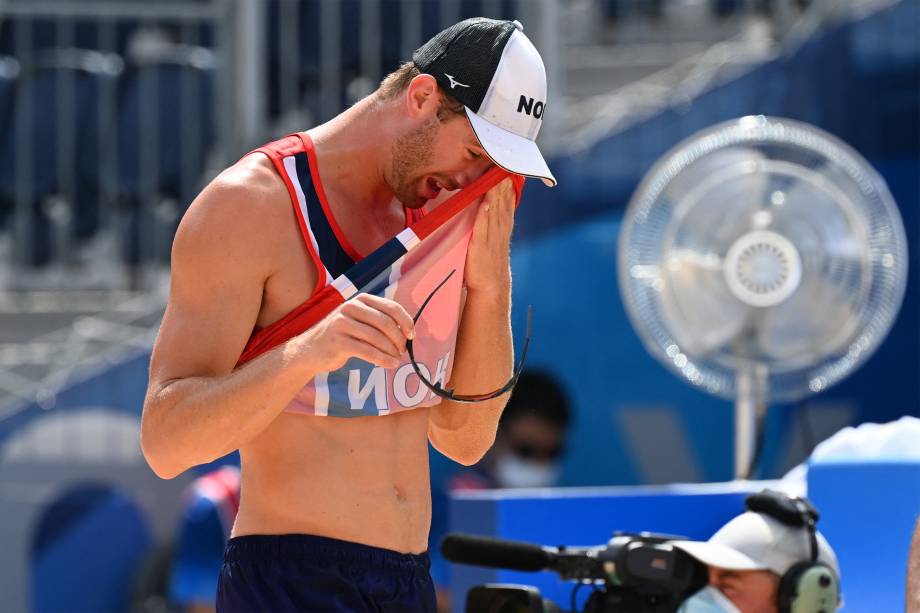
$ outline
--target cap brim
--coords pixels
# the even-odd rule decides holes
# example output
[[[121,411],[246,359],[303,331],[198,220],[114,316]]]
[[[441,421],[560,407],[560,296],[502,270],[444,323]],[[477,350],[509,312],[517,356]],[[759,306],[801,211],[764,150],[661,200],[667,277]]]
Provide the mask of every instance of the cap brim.
[[[555,187],[557,182],[547,165],[535,142],[499,127],[480,117],[468,108],[465,108],[468,119],[477,138],[483,148],[497,165],[512,173],[541,179],[548,187]]]
[[[692,541],[671,541],[671,545],[684,551],[702,563],[720,568],[732,570],[767,570],[767,566],[757,562],[748,556],[734,549],[717,543]]]

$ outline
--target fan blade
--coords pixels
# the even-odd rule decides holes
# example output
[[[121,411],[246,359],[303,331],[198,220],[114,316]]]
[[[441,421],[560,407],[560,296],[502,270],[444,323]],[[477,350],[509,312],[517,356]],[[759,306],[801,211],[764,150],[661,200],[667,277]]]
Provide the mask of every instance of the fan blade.
[[[757,331],[761,349],[770,359],[784,362],[784,368],[805,367],[818,361],[821,357],[841,351],[855,335],[861,324],[862,293],[868,281],[864,276],[869,255],[865,235],[865,224],[846,196],[819,176],[794,181],[781,197],[782,205],[774,208],[772,230],[783,234],[796,245],[803,264],[801,285],[788,300],[768,310]]]
[[[865,215],[855,207],[847,195],[842,192],[840,187],[829,183],[826,178],[809,171],[802,176],[791,181],[784,189],[773,192],[770,198],[774,203],[770,209],[771,217],[771,229],[782,234],[804,249],[813,246],[824,254],[829,249],[847,254],[854,254],[861,248],[850,240],[865,232]]]
[[[783,371],[809,367],[825,357],[843,351],[858,332],[862,324],[859,314],[859,305],[852,303],[843,288],[834,285],[818,275],[805,271],[801,286],[787,301],[767,310],[757,329],[757,338],[760,349],[771,361],[781,363]]]
[[[677,175],[665,192],[673,209],[673,216],[669,226],[673,230],[665,235],[663,249],[688,249],[704,252],[712,251],[724,255],[735,240],[751,229],[754,216],[762,207],[761,196],[768,179],[758,170],[764,165],[763,155],[754,150],[738,147],[714,153],[696,162],[686,171]]]
[[[678,343],[684,351],[699,355],[705,355],[729,342],[744,327],[750,309],[731,294],[724,279],[721,260],[717,254],[705,254],[693,250],[685,249],[670,252],[662,270],[664,284],[661,294],[661,311]]]

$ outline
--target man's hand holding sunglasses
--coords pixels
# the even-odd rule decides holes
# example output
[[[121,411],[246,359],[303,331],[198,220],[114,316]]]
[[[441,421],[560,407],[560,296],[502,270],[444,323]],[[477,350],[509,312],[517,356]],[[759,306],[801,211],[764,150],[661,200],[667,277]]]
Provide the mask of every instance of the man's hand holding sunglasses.
[[[414,335],[414,323],[410,314],[398,302],[366,293],[361,293],[340,305],[322,320],[299,337],[299,341],[303,344],[302,354],[310,356],[318,372],[330,372],[342,367],[349,358],[356,357],[382,368],[396,368],[401,364],[405,353],[407,340]]]

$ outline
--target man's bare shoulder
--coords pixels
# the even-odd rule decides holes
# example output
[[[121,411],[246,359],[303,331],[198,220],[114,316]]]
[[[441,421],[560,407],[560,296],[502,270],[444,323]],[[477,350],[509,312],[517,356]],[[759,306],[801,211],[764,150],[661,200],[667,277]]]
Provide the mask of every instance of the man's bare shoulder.
[[[254,154],[245,157],[222,172],[209,183],[188,209],[190,213],[203,215],[216,217],[243,224],[254,219],[260,219],[264,223],[287,220],[290,212],[290,206],[285,185],[272,166],[270,161],[262,155]]]
[[[280,233],[291,224],[292,211],[285,185],[265,156],[254,154],[246,157],[222,172],[207,185],[189,207],[181,222],[176,238],[177,245],[180,249],[184,243],[191,242],[202,248],[213,247],[218,250],[231,249],[236,245],[250,246],[252,251],[270,255]]]

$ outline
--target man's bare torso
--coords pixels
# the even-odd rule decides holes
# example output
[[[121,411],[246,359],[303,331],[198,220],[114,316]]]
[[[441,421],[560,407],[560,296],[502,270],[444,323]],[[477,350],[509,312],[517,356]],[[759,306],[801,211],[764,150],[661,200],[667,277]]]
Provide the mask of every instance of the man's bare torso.
[[[422,408],[383,417],[333,418],[283,413],[265,430],[240,449],[242,464],[242,499],[233,535],[305,533],[342,539],[404,552],[418,553],[426,549],[431,514],[427,438],[429,408]],[[287,190],[266,156],[252,154],[227,171],[263,194],[266,211],[278,229],[274,245],[264,247],[274,255],[273,273],[266,280],[256,326],[263,327],[275,322],[305,301],[313,290],[316,275],[299,232]],[[401,229],[405,219],[400,206],[395,206],[382,220],[364,220],[349,216],[331,186],[325,186],[332,210],[344,233],[359,252],[367,254]]]

